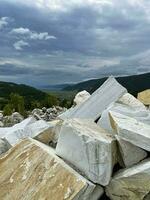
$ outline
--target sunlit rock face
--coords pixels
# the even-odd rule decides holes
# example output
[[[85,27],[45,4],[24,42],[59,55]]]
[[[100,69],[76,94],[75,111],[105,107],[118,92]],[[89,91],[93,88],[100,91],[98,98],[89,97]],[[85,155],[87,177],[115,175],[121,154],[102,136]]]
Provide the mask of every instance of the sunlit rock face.
[[[135,119],[119,113],[112,111],[110,111],[110,118],[112,126],[116,131],[120,137],[126,141],[130,142],[132,144],[145,150],[150,151],[150,125],[140,122],[139,121]]]
[[[95,183],[98,183],[102,185],[106,185],[109,183],[112,173],[113,167],[115,163],[116,159],[116,143],[114,138],[104,130],[102,129],[93,122],[88,120],[75,119],[65,120],[62,126],[60,134],[56,148],[56,152],[59,156],[63,158],[73,165],[78,169],[92,181]]]
[[[117,173],[112,179],[110,183],[106,188],[106,192],[108,196],[109,196],[111,200],[149,200],[150,186],[150,160],[149,160],[144,161],[144,162],[127,169],[122,170]]]
[[[0,158],[0,200],[35,200],[40,199],[47,200],[45,199],[58,200],[96,200],[96,197],[93,196],[93,192],[96,191],[100,198],[103,192],[103,188],[99,187],[97,192],[96,186],[84,178],[76,172],[63,161],[55,155],[54,150],[47,146],[35,140],[31,139],[25,139],[13,147],[10,151]]]
[[[148,89],[142,92],[138,93],[138,97],[137,97],[141,102],[147,106],[150,106],[150,89]]]

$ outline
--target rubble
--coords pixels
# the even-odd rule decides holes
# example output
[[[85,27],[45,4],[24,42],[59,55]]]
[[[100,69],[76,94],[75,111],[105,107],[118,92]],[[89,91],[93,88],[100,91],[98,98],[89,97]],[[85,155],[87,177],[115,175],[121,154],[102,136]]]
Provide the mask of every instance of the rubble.
[[[13,199],[18,200],[31,199],[41,199],[62,200],[97,200],[97,197],[94,197],[94,194],[98,194],[98,198],[103,194],[103,190],[99,185],[98,187],[80,175],[70,167],[63,161],[58,157],[57,157],[52,149],[41,143],[32,139],[26,139],[14,146],[10,151],[0,158],[0,199],[10,200]],[[8,167],[9,164],[12,167]]]
[[[66,111],[66,108],[63,108],[59,106],[54,106],[50,108],[43,107],[42,109],[34,109],[32,112],[33,116],[34,116],[39,119],[42,119],[46,121],[50,121],[55,120],[58,116],[59,115]]]
[[[108,196],[109,196],[111,200],[149,200],[150,188],[150,159],[141,163],[130,168],[125,169],[120,171],[114,176],[109,184],[106,188],[106,192]]]
[[[75,119],[71,119],[65,121],[62,126],[60,134],[56,148],[56,153],[61,157],[66,160],[73,165],[89,178],[89,179],[95,183],[98,183],[102,185],[106,185],[109,183],[112,173],[113,167],[116,161],[116,144],[113,137],[104,130],[99,127],[93,122],[88,120]]]
[[[34,109],[30,117],[24,120],[17,113],[13,113],[12,116],[3,116],[3,112],[0,110],[0,193],[0,199],[5,200],[23,200],[28,199],[33,200],[38,199],[65,200],[104,200],[105,198],[111,200],[150,200],[150,160],[149,156],[150,146],[150,111],[144,101],[140,101],[133,96],[111,76],[102,86],[91,95],[85,91],[78,93],[74,100],[74,105],[69,109],[54,106],[50,108]],[[4,123],[4,119],[14,118],[7,123]]]

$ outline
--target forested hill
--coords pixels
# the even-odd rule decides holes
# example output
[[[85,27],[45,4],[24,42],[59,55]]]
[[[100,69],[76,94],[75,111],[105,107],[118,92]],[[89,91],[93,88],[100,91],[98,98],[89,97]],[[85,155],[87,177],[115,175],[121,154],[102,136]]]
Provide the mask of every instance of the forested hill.
[[[29,98],[40,100],[44,98],[46,94],[46,93],[43,92],[33,87],[22,84],[17,84],[9,82],[4,82],[0,81],[0,97],[7,98],[9,97],[10,93],[16,93],[24,97]]]
[[[127,88],[128,92],[134,95],[135,97],[137,94],[137,93],[146,89],[150,88],[150,73],[146,73],[146,74],[135,75],[131,76],[118,77],[116,78],[119,83],[123,85],[123,86]],[[71,91],[75,90],[78,91],[86,90],[91,93],[95,91],[97,88],[101,86],[108,77],[105,77],[105,78],[89,80],[90,81],[81,82],[72,86],[68,86],[62,90]]]
[[[8,103],[10,98],[10,94],[15,94],[19,95],[23,97],[25,102],[25,106],[28,108],[30,108],[32,103],[41,101],[46,98],[47,94],[46,93],[39,90],[33,87],[21,84],[19,84],[8,82],[4,82],[0,81],[0,109],[2,109],[4,105]]]

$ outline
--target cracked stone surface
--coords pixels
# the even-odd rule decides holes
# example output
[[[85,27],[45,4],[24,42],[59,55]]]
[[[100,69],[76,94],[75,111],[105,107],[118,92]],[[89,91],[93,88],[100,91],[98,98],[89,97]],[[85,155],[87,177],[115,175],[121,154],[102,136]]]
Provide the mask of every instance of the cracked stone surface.
[[[55,154],[53,149],[33,139],[25,139],[11,148],[11,150],[4,154],[4,156],[0,158],[0,200],[13,200],[11,199],[19,200],[35,200],[40,199],[47,200],[45,199],[58,200],[97,200],[94,194],[99,195],[99,197],[103,194],[103,190],[101,187],[97,188],[94,184],[87,180],[76,172],[63,161],[58,157]],[[8,167],[9,164],[12,167]]]
[[[148,160],[146,160],[143,162],[130,168],[128,168],[124,170],[119,171],[112,179],[110,183],[106,188],[106,193],[109,197],[112,200],[149,200],[150,194],[149,196],[150,190],[150,159]]]
[[[109,183],[112,173],[113,167],[116,161],[116,142],[112,135],[107,133],[104,129],[102,129],[93,122],[88,120],[74,119],[65,120],[62,126],[61,131],[56,148],[56,153],[61,157],[66,160],[82,172],[86,176],[87,176],[89,180],[93,181],[94,183],[98,183],[102,185],[106,185]]]

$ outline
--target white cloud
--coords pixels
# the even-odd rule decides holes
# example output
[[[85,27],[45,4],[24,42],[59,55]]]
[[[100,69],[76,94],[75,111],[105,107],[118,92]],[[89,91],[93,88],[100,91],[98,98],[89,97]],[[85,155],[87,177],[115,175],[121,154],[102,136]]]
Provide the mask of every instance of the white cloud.
[[[34,31],[29,30],[31,29],[21,27],[20,28],[16,28],[12,29],[11,33],[14,34],[16,34],[25,35],[31,39],[36,40],[45,40],[52,39],[56,39],[56,37],[48,34],[48,32],[44,32],[38,33]]]
[[[6,17],[1,17],[0,20],[0,29],[4,28],[3,27],[8,25],[8,19],[10,18]]]
[[[16,50],[23,50],[24,45],[25,46],[29,46],[29,43],[26,42],[22,40],[20,40],[16,42],[15,41],[14,45],[13,45]]]

